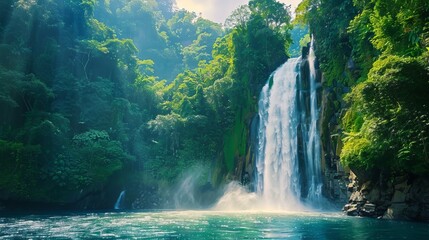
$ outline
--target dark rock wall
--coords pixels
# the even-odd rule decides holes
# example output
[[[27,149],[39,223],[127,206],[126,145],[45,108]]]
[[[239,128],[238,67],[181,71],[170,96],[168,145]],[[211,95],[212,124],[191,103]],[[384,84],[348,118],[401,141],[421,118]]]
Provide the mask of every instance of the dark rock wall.
[[[349,169],[342,166],[340,162],[340,155],[343,144],[341,140],[342,136],[341,124],[341,119],[345,112],[346,108],[346,103],[342,100],[342,96],[350,90],[337,82],[330,84],[326,83],[322,73],[316,61],[316,67],[318,79],[321,85],[320,94],[318,101],[320,105],[320,120],[319,124],[321,143],[322,155],[323,183],[324,183],[323,192],[324,196],[339,206],[347,203],[350,194],[347,190],[347,186],[349,182]]]
[[[344,206],[344,210],[348,215],[355,216],[362,216],[375,217],[389,219],[413,220],[422,221],[429,221],[429,180],[424,177],[415,177],[407,175],[403,176],[392,176],[386,179],[381,178],[363,181],[358,177],[352,172],[350,176],[351,182],[349,188],[351,195],[349,203]]]

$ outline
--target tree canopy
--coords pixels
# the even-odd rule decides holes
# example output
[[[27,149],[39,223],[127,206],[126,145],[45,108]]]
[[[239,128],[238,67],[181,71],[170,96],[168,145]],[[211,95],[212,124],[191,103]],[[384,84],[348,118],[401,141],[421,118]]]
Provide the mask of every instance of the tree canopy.
[[[115,182],[125,182],[129,185],[142,184],[158,187],[171,186],[186,169],[197,164],[213,167],[216,173],[206,172],[201,175],[215,186],[234,171],[235,158],[244,156],[249,118],[255,113],[257,96],[260,87],[275,68],[287,59],[286,51],[290,43],[290,16],[288,7],[274,1],[252,1],[243,8],[242,26],[235,21],[226,31],[222,26],[183,9],[176,9],[172,0],[109,0],[63,0],[59,1],[43,0],[27,1],[9,0],[0,2],[0,105],[2,112],[0,122],[0,191],[17,200],[64,204],[108,184],[117,186]]]

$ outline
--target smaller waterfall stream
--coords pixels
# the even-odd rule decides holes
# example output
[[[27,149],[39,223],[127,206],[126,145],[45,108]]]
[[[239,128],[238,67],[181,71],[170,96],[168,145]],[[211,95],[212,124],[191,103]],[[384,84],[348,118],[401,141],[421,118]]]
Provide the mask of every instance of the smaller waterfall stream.
[[[305,136],[305,162],[307,165],[305,166],[307,179],[306,180],[306,184],[308,191],[306,200],[316,206],[320,208],[322,196],[322,180],[321,157],[321,146],[318,126],[319,114],[319,110],[317,100],[317,90],[319,86],[316,80],[315,55],[313,45],[313,39],[312,41],[308,56],[310,91],[310,117],[309,115],[310,122],[304,125],[308,128],[303,128],[302,135]],[[307,111],[301,111],[306,114],[302,114],[302,122],[305,122],[308,117]]]
[[[121,209],[122,202],[124,197],[125,197],[125,190],[121,191],[121,192],[114,206],[114,209],[117,210]]]

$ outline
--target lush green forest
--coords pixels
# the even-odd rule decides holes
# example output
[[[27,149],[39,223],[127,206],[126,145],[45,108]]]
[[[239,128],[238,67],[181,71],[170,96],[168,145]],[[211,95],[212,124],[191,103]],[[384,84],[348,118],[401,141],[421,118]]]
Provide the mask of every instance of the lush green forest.
[[[425,0],[304,0],[297,9],[293,25],[289,7],[274,0],[253,0],[235,10],[223,25],[206,20],[187,10],[175,8],[175,0],[1,0],[0,5],[0,199],[62,204],[71,204],[107,187],[115,188],[115,194],[127,187],[133,187],[169,190],[188,169],[199,166],[200,185],[218,186],[227,181],[237,179],[237,161],[248,158],[249,125],[256,113],[259,92],[271,73],[291,56],[298,56],[310,39],[309,30],[315,40],[317,58],[323,74],[323,87],[336,96],[332,110],[342,130],[339,135],[343,144],[340,155],[342,164],[351,168],[386,174],[407,174],[415,176],[428,176],[429,165],[429,2]]]
[[[290,45],[290,15],[288,7],[274,1],[254,0],[236,10],[227,21],[226,27],[199,17],[195,13],[174,9],[174,0],[131,1],[119,0],[102,1],[88,0],[42,0],[32,1],[4,0],[0,7],[0,103],[2,113],[0,119],[0,192],[5,199],[65,204],[77,200],[86,194],[100,189],[109,184],[121,189],[129,184],[162,187],[171,186],[184,171],[196,165],[205,167],[202,171],[205,181],[217,185],[234,173],[235,159],[245,154],[248,123],[255,110],[259,91],[271,72],[287,59],[287,50]]]
[[[304,0],[298,8],[296,21],[307,23],[317,42],[316,54],[319,58],[321,68],[324,74],[326,87],[334,91],[347,101],[348,111],[343,115],[342,122],[344,147],[341,152],[341,162],[355,169],[374,170],[388,174],[410,174],[425,177],[429,172],[429,154],[428,150],[429,126],[429,2],[424,0],[406,0],[402,1],[378,0]],[[353,89],[347,95],[341,96],[343,88]]]

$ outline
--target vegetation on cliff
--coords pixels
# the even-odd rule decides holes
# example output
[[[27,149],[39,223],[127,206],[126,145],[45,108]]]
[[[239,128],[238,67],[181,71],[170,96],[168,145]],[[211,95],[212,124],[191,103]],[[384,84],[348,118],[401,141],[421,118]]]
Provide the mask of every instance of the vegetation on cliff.
[[[304,0],[297,10],[298,15],[297,20],[308,23],[317,43],[316,54],[319,58],[321,68],[325,75],[326,87],[334,89],[338,94],[342,94],[345,87],[352,87],[351,93],[344,96],[348,104],[348,109],[342,120],[344,146],[341,152],[341,159],[344,164],[356,169],[381,171],[387,173],[424,175],[429,172],[429,157],[428,153],[429,125],[428,91],[429,83],[429,2],[422,0],[413,1],[363,0]]]

